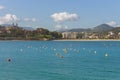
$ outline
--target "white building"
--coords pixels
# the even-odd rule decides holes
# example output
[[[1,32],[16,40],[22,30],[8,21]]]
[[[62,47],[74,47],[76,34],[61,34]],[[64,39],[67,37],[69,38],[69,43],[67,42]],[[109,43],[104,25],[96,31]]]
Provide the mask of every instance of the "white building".
[[[76,39],[77,37],[78,32],[63,32],[62,34],[62,38],[65,39]]]
[[[107,33],[110,35],[114,35],[115,34],[111,31]]]

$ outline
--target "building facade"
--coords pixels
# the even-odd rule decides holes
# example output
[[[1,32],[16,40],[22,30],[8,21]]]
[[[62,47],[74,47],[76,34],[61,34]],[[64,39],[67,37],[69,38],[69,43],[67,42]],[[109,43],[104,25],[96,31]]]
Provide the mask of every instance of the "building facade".
[[[77,37],[78,32],[63,32],[62,34],[62,38],[65,39],[76,39]]]

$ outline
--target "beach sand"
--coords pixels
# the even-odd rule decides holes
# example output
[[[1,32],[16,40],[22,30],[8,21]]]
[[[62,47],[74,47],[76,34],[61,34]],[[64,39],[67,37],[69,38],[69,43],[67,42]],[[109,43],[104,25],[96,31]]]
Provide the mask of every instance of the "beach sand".
[[[52,40],[55,41],[120,41],[120,39],[60,39],[58,40]]]

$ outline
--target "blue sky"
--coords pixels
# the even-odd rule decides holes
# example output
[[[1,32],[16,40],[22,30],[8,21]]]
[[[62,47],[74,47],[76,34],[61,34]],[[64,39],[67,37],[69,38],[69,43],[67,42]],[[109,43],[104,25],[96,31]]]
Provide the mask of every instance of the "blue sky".
[[[20,26],[26,27],[41,28],[41,27],[46,28],[50,30],[64,29],[77,28],[91,28],[103,23],[106,23],[112,26],[119,26],[120,24],[120,9],[119,11],[120,5],[120,0],[1,0],[0,3],[0,24],[4,24],[8,23],[17,22],[19,25]]]

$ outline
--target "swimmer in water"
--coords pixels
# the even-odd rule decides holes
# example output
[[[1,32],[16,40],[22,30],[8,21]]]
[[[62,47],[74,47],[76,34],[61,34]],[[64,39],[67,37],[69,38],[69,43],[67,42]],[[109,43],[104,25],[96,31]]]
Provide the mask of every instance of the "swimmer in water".
[[[61,59],[64,58],[62,55],[60,57]]]
[[[9,57],[7,61],[10,62],[11,62],[11,59]]]

